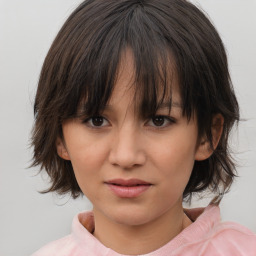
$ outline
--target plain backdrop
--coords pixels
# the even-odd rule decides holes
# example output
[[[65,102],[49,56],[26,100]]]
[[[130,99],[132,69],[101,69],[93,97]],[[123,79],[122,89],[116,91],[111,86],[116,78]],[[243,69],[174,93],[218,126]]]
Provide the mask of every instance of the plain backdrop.
[[[0,256],[27,256],[48,242],[69,234],[72,218],[77,213],[92,207],[85,197],[74,201],[67,196],[63,197],[49,194],[42,195],[37,192],[47,187],[47,177],[43,175],[36,175],[37,168],[28,168],[32,154],[29,144],[30,133],[33,123],[33,103],[40,70],[45,56],[56,34],[65,20],[81,0],[0,0],[0,208]],[[206,11],[217,28],[227,49],[231,75],[241,109],[241,115],[245,120],[240,123],[239,128],[234,130],[231,142],[235,156],[239,164],[238,173],[240,177],[235,182],[230,193],[225,196],[220,206],[223,219],[239,222],[256,232],[256,98],[256,28],[256,0],[200,0],[195,2]],[[194,202],[192,206],[199,205],[206,206],[208,198],[202,201]]]

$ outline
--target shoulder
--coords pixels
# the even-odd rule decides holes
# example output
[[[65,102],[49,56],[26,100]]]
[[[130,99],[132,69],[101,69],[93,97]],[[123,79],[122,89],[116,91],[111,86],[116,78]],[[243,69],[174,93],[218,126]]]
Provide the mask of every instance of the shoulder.
[[[63,256],[80,255],[73,252],[76,251],[76,247],[72,238],[71,235],[69,235],[67,236],[52,242],[44,246],[33,254],[30,256],[46,256],[44,255],[51,256],[56,255]]]
[[[251,231],[245,227],[237,223],[227,222],[223,222],[225,223],[220,223],[216,226],[207,234],[205,236],[201,241],[197,241],[191,246],[196,248],[201,254],[199,255],[205,255],[212,256],[216,255],[221,256],[256,256],[256,235]]]
[[[248,255],[246,256],[252,255],[256,256],[256,234],[255,234],[247,228],[237,223],[229,222],[221,223],[213,229],[212,233],[210,233],[208,238],[205,242],[207,243],[209,248],[215,248],[216,251],[222,251],[224,256],[224,253],[228,253],[231,255]]]
[[[203,256],[205,255],[210,256],[256,256],[256,235],[246,228],[236,223],[225,223],[216,229],[214,229],[207,234],[202,239],[191,241],[191,243],[187,243],[184,247],[182,247],[177,251],[175,255],[190,256],[194,255]]]
[[[185,237],[187,238],[185,245],[181,246],[180,250],[182,250],[184,256],[190,255],[225,256],[256,256],[256,234],[255,234],[247,228],[237,223],[231,222],[223,222],[221,221],[219,208],[215,206],[209,206],[197,217],[195,222],[188,227],[187,231],[184,232]],[[192,213],[196,212],[196,210],[192,210]],[[196,254],[192,253],[196,252]]]
[[[91,234],[91,232],[94,227],[93,221],[93,217],[91,212],[83,212],[76,215],[73,220],[72,225],[72,233],[62,238],[52,242],[44,246],[33,254],[30,256],[56,256],[54,255],[63,256],[81,256],[90,251],[92,247],[96,247],[95,243],[96,243],[94,238]]]

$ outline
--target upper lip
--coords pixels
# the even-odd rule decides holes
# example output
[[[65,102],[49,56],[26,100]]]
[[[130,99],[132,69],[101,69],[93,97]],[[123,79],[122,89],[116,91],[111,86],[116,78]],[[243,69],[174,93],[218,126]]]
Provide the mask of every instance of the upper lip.
[[[113,180],[109,180],[104,183],[110,184],[122,186],[127,186],[144,185],[151,185],[151,183],[138,179],[111,179]]]

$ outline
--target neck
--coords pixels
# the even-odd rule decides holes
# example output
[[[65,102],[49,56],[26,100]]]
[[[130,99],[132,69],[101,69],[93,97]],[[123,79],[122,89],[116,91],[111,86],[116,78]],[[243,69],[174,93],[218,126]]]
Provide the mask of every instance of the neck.
[[[161,218],[158,218],[148,223],[140,225],[128,225],[116,222],[110,219],[105,216],[100,212],[94,209],[95,227],[94,236],[103,244],[107,247],[112,249],[117,252],[121,254],[133,255],[144,254],[151,252],[161,247],[167,243],[180,233],[186,227],[192,223],[184,213],[182,207],[179,208],[171,210],[161,216]]]

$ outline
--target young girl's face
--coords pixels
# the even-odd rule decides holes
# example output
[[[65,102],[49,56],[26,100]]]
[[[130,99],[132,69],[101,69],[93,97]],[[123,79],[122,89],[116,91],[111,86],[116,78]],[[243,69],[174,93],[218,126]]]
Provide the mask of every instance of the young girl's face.
[[[113,93],[105,110],[98,116],[90,118],[84,122],[78,119],[66,121],[63,125],[64,141],[58,140],[57,145],[58,154],[63,158],[71,161],[77,181],[82,191],[93,204],[95,214],[107,220],[128,225],[139,225],[149,223],[164,216],[179,212],[182,207],[182,196],[191,174],[195,159],[202,159],[203,153],[201,147],[197,147],[198,139],[198,130],[196,120],[192,118],[189,122],[186,117],[182,116],[182,107],[176,79],[173,79],[172,88],[172,97],[173,105],[170,111],[164,104],[158,110],[155,116],[147,120],[141,119],[134,110],[133,98],[134,94],[131,85],[133,74],[133,59],[131,53],[127,52],[122,62],[121,69]]]

